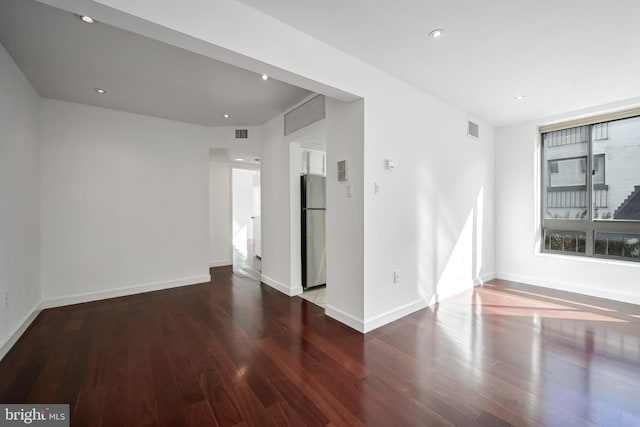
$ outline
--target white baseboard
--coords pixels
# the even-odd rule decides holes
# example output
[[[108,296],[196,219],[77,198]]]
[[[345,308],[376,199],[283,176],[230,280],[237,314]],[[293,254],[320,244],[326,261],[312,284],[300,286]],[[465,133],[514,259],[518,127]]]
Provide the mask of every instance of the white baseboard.
[[[261,282],[271,287],[288,296],[294,296],[302,294],[303,288],[299,286],[292,288],[289,287],[284,284],[277,281],[265,275],[261,275]]]
[[[41,302],[38,302],[24,317],[8,335],[0,344],[0,360],[2,360],[13,346],[18,340],[35,319],[42,309],[41,306]]]
[[[428,300],[421,300],[412,302],[389,311],[373,317],[366,320],[364,326],[364,333],[369,332],[382,326],[392,322],[410,314],[425,308],[435,302],[433,297]]]
[[[532,285],[590,296],[633,304],[640,305],[640,295],[629,294],[608,290],[576,286],[576,285],[564,282],[559,282],[536,278],[529,276],[506,273],[498,273],[496,278]]]
[[[325,305],[325,315],[334,319],[352,328],[361,333],[365,333],[365,327],[363,319],[354,316],[330,305]]]
[[[44,309],[51,308],[105,299],[130,295],[159,290],[195,284],[204,283],[211,281],[210,275],[202,275],[168,281],[156,282],[147,284],[109,290],[79,294],[62,297],[48,299],[37,303],[8,335],[0,344],[0,361],[5,356],[37,316]]]
[[[474,286],[479,286],[483,284],[484,283],[497,278],[497,276],[495,272],[491,273],[489,273],[485,274],[474,280]]]
[[[220,260],[210,261],[209,266],[211,268],[217,267],[228,266],[232,265],[232,260],[228,259],[223,259],[225,260]]]
[[[430,298],[409,303],[379,315],[370,318],[365,321],[330,305],[326,305],[325,310],[326,315],[362,333],[366,333],[434,304],[443,301],[469,289],[461,289],[460,291],[449,294],[432,295]],[[468,282],[470,286],[478,286],[497,277],[495,273],[487,273],[472,282]]]
[[[147,292],[160,290],[189,285],[197,284],[211,281],[210,275],[202,275],[166,281],[157,282],[146,284],[101,291],[85,293],[53,298],[43,300],[42,305],[43,309],[63,306],[94,301],[137,294]]]

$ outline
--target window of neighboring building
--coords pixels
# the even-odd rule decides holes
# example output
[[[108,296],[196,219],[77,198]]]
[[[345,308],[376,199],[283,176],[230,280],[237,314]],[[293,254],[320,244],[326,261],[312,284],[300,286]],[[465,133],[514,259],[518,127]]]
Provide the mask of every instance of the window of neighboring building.
[[[541,129],[542,151],[542,239],[544,252],[583,255],[640,261],[640,112],[636,111],[628,117],[587,121],[579,125],[555,126],[551,129]]]
[[[594,184],[605,184],[605,154],[597,154],[593,156],[594,160],[593,169],[593,177],[592,179]]]

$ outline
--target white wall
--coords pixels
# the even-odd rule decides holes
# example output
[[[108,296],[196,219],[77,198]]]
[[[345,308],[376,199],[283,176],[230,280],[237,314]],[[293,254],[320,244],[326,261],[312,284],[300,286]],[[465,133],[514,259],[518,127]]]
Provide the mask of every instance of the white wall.
[[[45,305],[56,305],[199,282],[208,281],[208,149],[209,128],[66,102],[44,99],[41,104],[42,247],[42,280]]]
[[[557,122],[559,118],[552,118],[539,122],[531,122],[499,129],[496,140],[496,213],[496,267],[498,277],[537,285],[544,286],[601,297],[640,304],[640,291],[638,287],[638,279],[640,272],[640,264],[624,262],[547,254],[541,254],[539,247],[540,242],[539,159],[539,140],[537,127],[552,122]]]
[[[327,205],[326,217],[327,285],[326,314],[358,330],[364,331],[365,319],[365,284],[363,278],[365,253],[364,248],[364,140],[363,127],[365,101],[359,101],[348,104],[328,98],[326,102],[327,113],[326,128],[327,166],[326,191]],[[352,197],[347,197],[347,183],[337,181],[337,161],[347,160],[348,182],[352,188]]]
[[[370,328],[470,288],[476,284],[494,277],[495,267],[494,242],[494,130],[480,121],[480,137],[477,141],[466,136],[467,117],[463,112],[398,82],[392,81],[365,99],[365,243],[365,321]],[[395,160],[395,170],[389,171],[384,169],[384,158]],[[400,283],[393,284],[393,270],[400,270]],[[380,186],[379,196],[374,194],[374,182]]]
[[[4,48],[0,44],[0,359],[4,356],[36,314],[41,297],[40,276],[40,218],[38,154],[38,108],[39,96],[23,75]],[[3,300],[4,291],[8,291],[8,307],[4,309]]]
[[[216,267],[230,265],[232,264],[232,221],[231,217],[232,213],[231,200],[231,166],[228,162],[218,159],[214,156],[211,156],[209,166],[209,263],[210,267]]]
[[[350,255],[355,262],[344,262],[341,273],[358,279],[346,286],[364,287],[364,317],[359,329],[367,330],[425,306],[437,296],[447,296],[469,287],[482,277],[491,277],[494,271],[493,228],[494,179],[493,168],[494,138],[492,128],[480,122],[482,139],[476,143],[466,138],[466,114],[437,100],[432,96],[237,1],[202,2],[198,0],[159,4],[152,1],[100,0],[100,4],[142,19],[134,19],[94,5],[96,18],[117,25],[259,72],[265,72],[278,78],[341,100],[364,98],[364,123],[363,186],[353,190],[362,192],[363,207],[357,207],[363,216],[365,242],[360,242],[359,233],[334,236],[346,246],[360,248]],[[266,191],[263,201],[264,224],[263,274],[288,287],[289,253],[288,211],[278,217],[265,211]],[[267,165],[267,154],[263,156],[264,187],[281,190],[286,184],[283,174],[273,169],[278,163],[274,154],[279,151],[286,160],[285,148],[276,146],[282,135],[282,124],[280,118],[265,125],[266,144],[273,148],[271,165]],[[397,170],[390,176],[381,167],[385,156],[392,156],[398,163]],[[388,281],[394,268],[402,272],[402,282],[393,286]],[[379,180],[383,193],[374,199],[373,184]],[[330,215],[350,215],[347,211],[337,210]],[[364,267],[356,261],[365,252]],[[282,194],[272,194],[277,200]],[[349,313],[358,319],[359,313]]]
[[[289,190],[290,184],[289,145],[285,143],[283,134],[284,124],[283,114],[266,123],[262,128],[262,148],[261,181],[262,192],[261,199],[262,245],[261,280],[271,286],[288,295],[295,295],[299,293],[299,289],[292,287],[290,249],[290,211]]]

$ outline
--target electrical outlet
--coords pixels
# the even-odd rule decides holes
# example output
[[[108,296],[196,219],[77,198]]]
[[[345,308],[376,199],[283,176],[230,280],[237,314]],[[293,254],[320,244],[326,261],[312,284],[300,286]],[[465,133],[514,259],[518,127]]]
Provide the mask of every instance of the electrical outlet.
[[[393,273],[393,282],[394,284],[398,284],[400,281],[400,271],[398,270],[394,270]]]
[[[8,308],[9,302],[9,291],[7,290],[6,289],[3,293],[3,308]]]

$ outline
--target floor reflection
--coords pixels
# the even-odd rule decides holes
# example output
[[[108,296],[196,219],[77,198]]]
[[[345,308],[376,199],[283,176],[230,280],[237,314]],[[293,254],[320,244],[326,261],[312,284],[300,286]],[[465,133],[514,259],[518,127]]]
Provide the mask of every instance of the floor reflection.
[[[253,241],[249,240],[246,243],[246,250],[242,250],[234,246],[233,249],[233,272],[237,275],[255,280],[259,283],[260,281],[261,263],[261,259],[255,255]]]
[[[640,324],[637,306],[554,291],[501,281],[494,281],[488,285],[466,292],[404,319],[395,326],[373,333],[377,339],[402,349],[417,360],[415,381],[405,387],[430,388],[435,382],[453,389],[479,402],[495,404],[504,409],[504,420],[517,426],[522,423],[522,415],[543,425],[640,425]],[[369,346],[367,355],[381,350]],[[448,398],[456,399],[455,393]]]
[[[320,307],[325,308],[326,304],[326,285],[319,286],[305,289],[301,297],[302,298]]]

